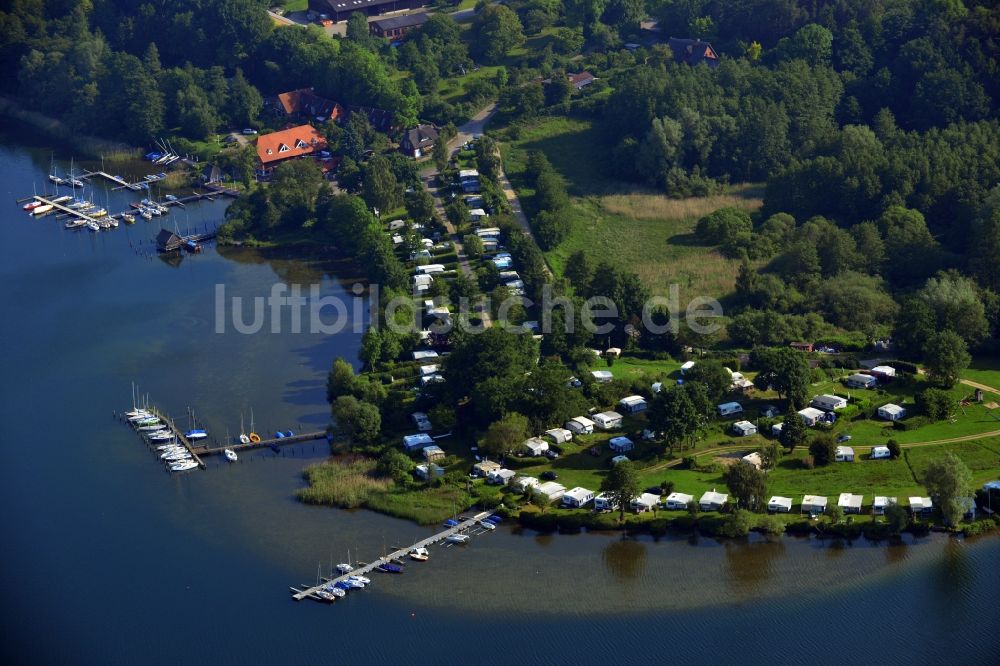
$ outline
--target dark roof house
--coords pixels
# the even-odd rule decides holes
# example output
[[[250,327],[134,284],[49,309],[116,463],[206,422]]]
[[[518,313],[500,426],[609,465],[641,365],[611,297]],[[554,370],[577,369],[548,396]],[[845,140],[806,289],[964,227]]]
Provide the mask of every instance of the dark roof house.
[[[432,125],[422,124],[405,132],[400,144],[401,150],[408,155],[416,158],[428,153],[432,150],[439,137],[438,130]]]
[[[372,35],[393,40],[401,38],[408,32],[423,25],[428,20],[428,16],[426,12],[422,12],[376,20],[369,23],[369,28]]]
[[[348,109],[350,113],[359,113],[366,116],[373,129],[386,133],[391,131],[394,127],[394,118],[392,112],[385,110],[371,107],[355,106],[350,106]]]
[[[719,65],[718,55],[709,42],[704,42],[699,39],[683,39],[670,37],[668,43],[676,62],[682,62],[693,66],[703,62],[713,69]]]
[[[416,9],[428,4],[427,0],[308,0],[308,6],[309,10],[325,16],[335,22],[346,21],[352,13],[359,12],[367,16],[376,16],[393,12]]]
[[[157,250],[160,252],[170,252],[180,249],[183,240],[175,233],[166,229],[161,229],[156,238]]]
[[[278,94],[275,99],[275,107],[279,113],[286,115],[292,115],[319,119],[324,121],[328,119],[336,121],[340,120],[344,113],[342,107],[335,102],[316,95],[313,88],[305,88]]]

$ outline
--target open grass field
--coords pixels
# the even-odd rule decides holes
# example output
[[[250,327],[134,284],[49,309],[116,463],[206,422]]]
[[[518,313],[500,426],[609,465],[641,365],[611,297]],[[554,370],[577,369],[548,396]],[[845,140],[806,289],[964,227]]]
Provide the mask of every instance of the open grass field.
[[[762,189],[754,185],[735,186],[723,193],[699,198],[677,199],[616,180],[607,161],[594,156],[608,150],[592,121],[561,117],[541,120],[504,145],[504,157],[507,170],[530,215],[533,211],[532,191],[523,177],[529,151],[541,150],[565,180],[572,198],[572,227],[569,237],[556,249],[545,254],[556,275],[562,274],[571,255],[580,250],[595,262],[606,261],[636,273],[655,295],[668,295],[671,284],[678,284],[682,304],[694,296],[721,298],[732,291],[739,263],[721,255],[715,248],[699,245],[692,234],[698,218],[721,207],[732,206],[755,212],[762,204]]]

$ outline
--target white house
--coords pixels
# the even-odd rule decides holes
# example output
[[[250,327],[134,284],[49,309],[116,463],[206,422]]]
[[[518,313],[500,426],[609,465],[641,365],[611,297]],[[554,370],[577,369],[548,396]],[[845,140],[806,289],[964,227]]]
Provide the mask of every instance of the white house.
[[[874,387],[877,383],[877,379],[871,375],[855,373],[848,377],[845,382],[848,387],[855,388],[863,388],[865,389]]]
[[[431,462],[445,458],[445,451],[436,445],[423,447],[422,452],[424,459]]]
[[[623,417],[619,413],[612,411],[599,413],[594,415],[593,420],[595,425],[602,430],[611,430],[619,428],[622,424]]]
[[[759,452],[754,451],[742,457],[741,460],[743,462],[752,465],[757,469],[761,469],[763,463]]]
[[[850,513],[857,514],[861,513],[861,509],[863,500],[863,496],[849,493],[840,493],[838,500],[838,505],[843,511],[846,514]]]
[[[719,493],[714,490],[710,491],[706,491],[701,497],[699,501],[699,506],[702,511],[718,511],[725,505],[728,500],[728,494]]]
[[[594,492],[581,487],[576,487],[566,491],[561,500],[564,507],[571,508],[581,508],[591,502],[595,496]]]
[[[538,437],[533,437],[523,442],[523,447],[528,455],[535,456],[541,456],[545,454],[545,452],[549,450],[549,443]]]
[[[620,454],[625,453],[634,449],[634,443],[628,437],[622,436],[614,437],[609,440],[609,445],[612,451]]]
[[[611,460],[612,465],[618,465],[619,463],[631,461],[626,455],[615,455]]]
[[[693,495],[676,492],[672,492],[667,497],[664,504],[665,508],[669,510],[686,510],[693,499]]]
[[[930,514],[933,510],[933,503],[930,497],[909,497],[909,502],[911,511],[914,515],[919,514]]]
[[[784,423],[776,423],[771,426],[771,435],[776,438],[781,436],[782,431]]]
[[[900,420],[906,416],[906,409],[893,403],[889,403],[878,408],[877,412],[879,417],[887,420],[894,421]]]
[[[595,423],[590,419],[583,416],[578,416],[566,422],[565,427],[576,435],[587,434],[593,434]]]
[[[826,411],[832,411],[846,407],[848,403],[847,399],[839,396],[828,394],[814,396],[810,404],[816,408]]]
[[[873,503],[873,513],[876,515],[884,515],[887,507],[891,504],[897,504],[897,497],[875,496]]]
[[[491,471],[487,477],[487,482],[494,485],[500,485],[502,486],[508,484],[517,474],[512,470],[504,468]]]
[[[695,366],[695,361],[688,361],[681,365],[680,371],[683,376],[689,370]]]
[[[835,461],[840,462],[854,462],[855,456],[853,448],[848,446],[841,446],[836,446],[835,457]]]
[[[403,437],[403,441],[404,449],[408,452],[410,452],[421,449],[434,443],[433,440],[427,433],[420,433],[418,434],[408,435]]]
[[[563,444],[572,440],[573,434],[570,430],[563,428],[555,428],[546,431],[545,435],[549,437],[557,444]]]
[[[613,375],[610,371],[606,370],[597,370],[593,371],[590,371],[595,380],[600,383],[605,383],[609,382],[613,380]]]
[[[606,494],[602,493],[594,497],[595,511],[611,511],[618,508]]]
[[[641,513],[649,511],[656,507],[659,504],[660,496],[650,493],[643,493],[638,497],[632,499],[630,503],[630,509],[637,513]]]
[[[815,425],[825,418],[825,413],[818,409],[811,407],[807,407],[797,412],[802,419],[806,426],[811,427]]]
[[[804,495],[800,508],[800,513],[808,513],[811,515],[816,515],[824,513],[828,503],[828,499],[824,496]]]
[[[540,482],[537,478],[528,476],[521,476],[516,478],[513,484],[514,487],[522,492],[527,492],[531,489],[538,486]]]
[[[773,496],[769,501],[767,507],[768,511],[776,513],[786,513],[790,512],[792,504],[792,499],[790,498],[778,496]]]
[[[738,436],[749,436],[757,434],[758,430],[756,425],[749,421],[744,420],[733,423],[732,428],[733,432]]]
[[[887,459],[891,457],[891,452],[887,446],[874,446],[871,451],[871,459]]]
[[[626,397],[619,401],[619,405],[624,413],[633,414],[646,410],[647,406],[646,400],[642,396],[636,395],[632,395]]]
[[[550,501],[555,501],[560,499],[566,492],[566,488],[560,484],[552,481],[551,481],[535,486],[533,493],[540,494]]]

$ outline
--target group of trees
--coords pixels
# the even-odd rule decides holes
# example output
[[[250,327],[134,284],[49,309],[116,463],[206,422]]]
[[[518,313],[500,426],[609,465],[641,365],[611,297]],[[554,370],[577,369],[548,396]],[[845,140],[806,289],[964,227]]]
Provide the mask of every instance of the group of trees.
[[[526,175],[535,192],[533,202],[537,211],[532,220],[533,232],[543,250],[555,249],[566,237],[570,230],[570,202],[565,183],[560,175],[554,170],[543,152],[534,151],[529,154]]]

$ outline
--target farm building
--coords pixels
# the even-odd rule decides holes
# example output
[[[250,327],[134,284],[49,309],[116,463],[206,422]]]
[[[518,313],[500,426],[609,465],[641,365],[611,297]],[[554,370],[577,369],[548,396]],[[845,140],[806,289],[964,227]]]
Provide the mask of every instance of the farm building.
[[[773,496],[769,501],[767,507],[768,511],[776,513],[786,513],[790,512],[792,505],[792,499],[778,496]]]
[[[664,504],[666,509],[671,510],[686,510],[693,499],[693,495],[676,492],[672,492],[667,497]]]
[[[889,403],[878,408],[877,412],[879,417],[891,421],[896,421],[906,417],[906,409],[893,403]]]
[[[603,430],[612,430],[618,428],[622,425],[623,417],[617,412],[609,411],[600,413],[594,415],[593,420],[594,424],[599,428]]]
[[[836,395],[825,394],[823,395],[814,396],[811,402],[812,407],[826,411],[832,411],[846,407],[848,403],[847,399]]]

